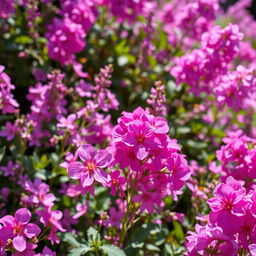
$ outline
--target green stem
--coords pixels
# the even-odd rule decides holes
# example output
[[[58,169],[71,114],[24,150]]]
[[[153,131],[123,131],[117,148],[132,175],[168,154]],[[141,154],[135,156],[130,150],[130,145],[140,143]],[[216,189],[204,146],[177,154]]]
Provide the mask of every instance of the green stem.
[[[122,228],[119,241],[119,246],[123,246],[124,241],[125,237],[126,234],[128,230],[131,226],[130,222],[129,224],[129,219],[130,215],[133,211],[135,208],[133,207],[133,203],[132,199],[134,194],[134,190],[137,182],[138,174],[137,172],[134,180],[132,180],[132,176],[130,184],[132,184],[130,193],[128,189],[127,204],[127,210],[123,219],[122,224]]]

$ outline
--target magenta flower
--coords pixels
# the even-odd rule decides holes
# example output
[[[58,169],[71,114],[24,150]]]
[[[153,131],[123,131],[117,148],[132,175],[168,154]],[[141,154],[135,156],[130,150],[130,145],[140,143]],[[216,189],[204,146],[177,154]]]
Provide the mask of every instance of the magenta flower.
[[[207,225],[205,226],[196,225],[195,232],[189,232],[190,236],[186,237],[187,241],[186,246],[190,256],[207,255],[211,255],[232,256],[238,256],[237,252],[238,246],[231,238],[223,234],[223,230],[219,227],[212,227]],[[214,252],[214,254],[210,253],[208,252]]]
[[[12,14],[14,13],[14,9],[15,1],[13,0],[5,1],[7,0],[0,0],[0,17],[6,19]]]
[[[13,176],[17,175],[20,168],[20,164],[19,166],[18,162],[15,163],[9,160],[7,164],[7,166],[0,166],[0,170],[3,171],[3,175],[6,176]]]
[[[12,125],[10,122],[8,122],[4,125],[6,125],[5,130],[0,131],[0,136],[2,137],[6,137],[6,139],[7,141],[11,141],[15,136],[18,131],[19,130],[17,125],[15,124]]]
[[[49,208],[42,210],[37,210],[36,212],[40,217],[40,222],[44,224],[44,226],[50,225],[54,227],[60,231],[63,232],[67,231],[61,226],[61,225],[60,221],[63,215],[61,211],[57,210],[52,210]]]
[[[32,249],[34,249],[38,246],[35,244],[29,243],[28,242],[25,250],[21,252],[17,251],[13,254],[11,255],[14,256],[35,256],[35,251]]]
[[[111,179],[108,185],[111,189],[110,195],[115,196],[118,189],[120,192],[120,196],[122,196],[123,197],[124,195],[122,187],[124,186],[126,179],[125,181],[125,177],[120,176],[121,174],[122,173],[118,170],[111,172],[110,175]]]
[[[109,219],[108,219],[106,224],[109,226],[119,228],[117,229],[121,229],[122,225],[122,220],[124,213],[118,209],[118,211],[115,207],[111,207],[109,211]]]
[[[217,186],[214,192],[214,198],[212,198],[207,201],[212,211],[210,214],[210,219],[211,223],[215,223],[223,229],[226,234],[232,234],[236,233],[238,229],[241,224],[241,221],[239,221],[239,217],[245,215],[245,208],[248,203],[245,199],[245,195],[246,191],[245,190],[240,183],[230,176],[227,180],[225,184],[221,184]]]
[[[85,43],[84,39],[85,35],[85,32],[81,24],[77,24],[68,18],[60,19],[54,17],[53,23],[48,26],[48,33],[46,33],[46,37],[48,40],[49,57],[60,62],[64,65],[69,63],[74,60],[74,54],[81,51],[85,47]]]
[[[125,137],[124,135],[123,141],[126,145],[134,148],[134,150],[136,157],[140,160],[144,160],[149,154],[149,150],[158,148],[158,144],[160,144],[161,143],[157,141],[157,137],[152,135],[154,135],[154,131],[150,125],[146,122],[143,122],[138,120],[134,120],[129,126],[128,128],[128,132]]]
[[[42,252],[42,253],[37,254],[34,256],[56,256],[56,252],[55,252],[51,250],[46,246],[45,246]]]
[[[79,202],[76,206],[77,213],[73,216],[73,219],[77,219],[79,218],[87,212],[88,206],[88,200],[85,204],[80,204]]]
[[[141,193],[137,195],[134,196],[133,199],[134,202],[139,202],[141,203],[140,207],[140,211],[142,211],[147,210],[149,214],[154,212],[154,206],[155,204],[159,205],[159,200],[161,200],[158,192],[150,191],[152,188],[148,186],[141,185],[140,188]]]
[[[68,172],[71,178],[80,180],[83,187],[91,186],[94,180],[94,179],[100,183],[105,184],[109,182],[110,178],[108,174],[101,169],[108,167],[111,160],[112,156],[107,150],[101,150],[97,152],[94,150],[93,146],[87,144],[78,148],[77,153],[79,157],[84,163],[78,162],[79,161],[71,162],[68,166]]]
[[[184,156],[180,154],[176,153],[173,153],[166,161],[167,167],[170,172],[170,174],[169,179],[173,196],[176,198],[175,193],[179,193],[179,192],[184,185],[186,181],[190,178],[191,174],[191,171]]]
[[[29,180],[25,182],[25,190],[29,191],[31,194],[30,196],[22,198],[22,201],[28,203],[38,204],[44,206],[52,207],[56,198],[55,197],[52,193],[49,193],[50,189],[48,185],[47,184],[42,182],[39,178],[34,179],[34,183],[30,181]]]
[[[14,217],[10,215],[7,215],[0,219],[0,221],[4,226],[1,230],[3,231],[2,235],[2,239],[5,235],[6,237],[7,238],[13,238],[12,242],[13,246],[18,252],[22,252],[26,250],[27,246],[27,243],[26,238],[30,239],[35,237],[39,235],[41,231],[39,227],[35,224],[29,222],[31,218],[31,214],[29,210],[25,208],[20,208],[22,209],[17,210],[14,216]],[[1,241],[1,236],[0,239]],[[11,237],[10,236],[11,233]]]
[[[76,114],[70,114],[67,118],[63,116],[61,116],[57,117],[59,124],[58,122],[57,127],[62,128],[64,128],[70,130],[74,130],[75,128],[76,127],[74,123],[76,119]]]

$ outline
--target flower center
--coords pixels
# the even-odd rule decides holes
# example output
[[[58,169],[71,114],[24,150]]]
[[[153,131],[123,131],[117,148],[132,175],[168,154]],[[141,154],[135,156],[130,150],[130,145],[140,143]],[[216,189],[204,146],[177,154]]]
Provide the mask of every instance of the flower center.
[[[15,226],[14,231],[15,236],[16,234],[20,234],[22,231],[22,225],[19,223]]]
[[[143,134],[139,134],[137,138],[138,143],[141,144],[143,143],[145,138]]]
[[[230,211],[233,207],[233,202],[229,200],[225,200],[224,203],[224,209],[229,210]]]
[[[87,169],[91,172],[93,172],[94,171],[96,167],[94,162],[88,162],[87,165]]]

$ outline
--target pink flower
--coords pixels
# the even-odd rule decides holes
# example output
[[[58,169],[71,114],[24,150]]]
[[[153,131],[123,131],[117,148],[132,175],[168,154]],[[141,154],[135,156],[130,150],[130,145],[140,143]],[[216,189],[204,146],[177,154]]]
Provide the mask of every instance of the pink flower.
[[[57,243],[59,243],[59,239],[56,234],[57,231],[66,232],[66,231],[62,226],[60,221],[63,215],[61,211],[57,210],[52,210],[49,207],[43,210],[36,210],[37,215],[40,216],[40,221],[45,227],[47,226],[51,227],[50,233],[48,237],[52,244]]]
[[[68,17],[70,19],[75,23],[82,25],[83,28],[86,33],[90,28],[96,21],[98,14],[97,10],[92,0],[64,0],[62,6],[62,14],[64,17]]]
[[[41,231],[39,227],[35,224],[29,222],[31,218],[31,214],[29,210],[25,208],[20,208],[22,209],[17,210],[14,216],[14,217],[10,215],[7,215],[0,219],[0,221],[4,226],[2,229],[3,235],[1,236],[6,236],[6,238],[12,238],[13,238],[12,243],[14,247],[18,252],[22,252],[26,250],[27,246],[27,243],[26,238],[30,239],[35,237],[38,236]],[[11,233],[11,237],[10,236]]]
[[[246,190],[242,186],[242,185],[231,176],[226,180],[226,184],[219,184],[215,189],[214,194],[214,198],[212,198],[207,201],[212,211],[210,214],[210,219],[211,223],[215,223],[223,229],[226,234],[232,234],[236,233],[241,223],[238,218],[245,215],[245,206],[249,203],[245,199]]]
[[[161,200],[158,193],[150,190],[152,189],[152,188],[141,185],[140,188],[141,193],[137,195],[134,196],[133,199],[134,202],[139,202],[141,203],[140,207],[140,211],[142,211],[147,210],[149,214],[154,212],[154,205],[157,204],[159,205],[159,199]]]
[[[57,118],[59,122],[56,127],[63,128],[70,130],[74,130],[76,126],[74,123],[76,120],[76,114],[71,114],[66,118],[63,116],[58,116]]]
[[[68,172],[71,178],[80,180],[83,187],[91,186],[94,180],[94,179],[99,182],[105,185],[105,184],[109,182],[110,178],[108,174],[101,169],[108,167],[112,157],[110,153],[107,152],[107,150],[101,150],[96,152],[92,146],[88,144],[78,147],[77,153],[79,157],[84,163],[78,162],[79,161],[71,162],[68,166]]]
[[[110,177],[111,177],[110,181],[108,185],[111,189],[110,195],[115,196],[118,189],[120,192],[120,196],[124,196],[124,194],[122,188],[122,187],[125,183],[125,178],[119,175],[122,173],[118,170],[115,171],[110,173]]]
[[[12,256],[35,256],[35,251],[32,249],[34,249],[38,246],[36,244],[28,243],[27,244],[26,249],[24,251],[20,252],[18,251],[12,254]]]
[[[170,172],[169,180],[171,184],[171,188],[173,195],[181,190],[185,183],[190,178],[191,174],[190,168],[188,167],[187,162],[184,156],[180,154],[176,153],[172,153],[170,157],[166,159],[166,161],[167,167]]]
[[[23,202],[37,204],[35,205],[40,205],[44,206],[51,207],[54,205],[55,197],[52,193],[49,193],[50,189],[48,185],[47,184],[42,182],[39,178],[36,178],[33,183],[30,181],[29,180],[25,182],[25,190],[31,192],[29,193],[33,194],[27,197],[23,197],[22,200]]]
[[[45,246],[42,252],[42,253],[37,254],[34,256],[56,256],[56,252],[55,252],[51,250],[46,246]]]
[[[64,65],[70,63],[74,60],[74,54],[80,52],[85,46],[85,40],[84,42],[85,33],[82,25],[74,23],[73,21],[68,18],[61,19],[55,18],[52,23],[48,28],[48,32],[46,35],[48,42],[49,57],[60,62]]]
[[[123,141],[127,146],[132,147],[133,147],[136,157],[140,160],[144,160],[149,154],[149,150],[157,149],[160,143],[155,135],[154,137],[154,131],[150,125],[146,122],[144,122],[139,120],[135,120],[129,125],[128,129],[128,133],[124,136]]]
[[[10,77],[4,72],[4,67],[0,65],[0,103],[2,110],[2,112],[3,114],[14,113],[18,111],[17,109],[19,106],[19,105],[15,99],[14,100],[13,95],[11,92],[15,87],[11,82]],[[0,7],[1,7],[1,2],[3,1],[0,1]],[[1,8],[0,8],[0,12],[1,12]]]
[[[85,82],[84,80],[80,80],[79,85],[76,86],[75,89],[77,93],[78,93],[80,97],[91,97],[92,93],[93,86],[89,83]]]
[[[5,130],[0,131],[0,136],[5,137],[6,137],[7,142],[8,141],[10,141],[14,138],[16,134],[19,130],[17,125],[15,124],[12,125],[10,122],[8,122],[4,125],[6,125]]]
[[[9,1],[4,0],[0,0],[0,17],[6,19],[12,14],[14,13],[14,7],[15,1],[13,0],[7,0]]]
[[[121,224],[124,213],[119,209],[119,211],[118,209],[117,211],[115,207],[111,207],[109,211],[109,219],[107,221],[107,225],[113,227],[117,227],[115,228],[121,229],[122,224]]]
[[[3,175],[6,176],[13,176],[17,175],[19,170],[20,170],[20,166],[17,161],[16,163],[15,163],[9,160],[7,164],[7,166],[0,166],[0,170],[3,171]]]
[[[80,204],[80,203],[76,205],[76,209],[78,213],[76,213],[73,217],[73,219],[77,219],[79,218],[87,212],[88,206],[88,201],[84,204]]]
[[[237,256],[237,252],[238,246],[231,238],[225,235],[220,227],[212,227],[207,225],[205,226],[196,225],[195,230],[197,232],[189,232],[191,235],[185,238],[189,241],[186,244],[186,248],[189,252],[188,256],[207,255],[212,255],[233,256]],[[214,254],[208,254],[208,252],[214,252]]]

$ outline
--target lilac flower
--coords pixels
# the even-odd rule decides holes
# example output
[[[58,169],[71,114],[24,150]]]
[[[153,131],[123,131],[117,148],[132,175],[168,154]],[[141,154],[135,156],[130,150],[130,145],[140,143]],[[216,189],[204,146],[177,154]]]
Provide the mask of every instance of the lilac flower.
[[[8,122],[4,125],[6,125],[5,129],[1,131],[0,132],[0,136],[2,137],[6,137],[6,140],[9,141],[13,140],[13,138],[14,138],[16,134],[19,130],[18,126],[15,124],[12,125],[10,122]]]
[[[104,171],[102,169],[107,167],[110,162],[112,157],[110,153],[105,150],[101,150],[96,152],[92,146],[87,144],[80,147],[77,151],[78,157],[85,163],[77,162],[79,161],[71,162],[68,166],[68,172],[71,178],[81,180],[82,187],[86,187],[92,185],[94,179],[103,184],[108,183],[110,178],[108,174]]]
[[[88,206],[88,201],[84,204],[80,204],[80,203],[76,205],[76,208],[77,212],[73,217],[73,219],[77,219],[79,218],[87,212]]]
[[[71,114],[66,118],[63,116],[58,116],[57,118],[59,122],[56,127],[63,128],[70,130],[74,130],[76,126],[74,123],[76,119],[76,114]]]
[[[98,14],[97,10],[92,0],[64,0],[66,1],[62,1],[62,9],[61,13],[63,16],[68,18],[74,22],[74,23],[82,25],[83,28],[86,33],[90,28],[96,21]]]
[[[6,19],[12,14],[14,13],[14,7],[15,1],[13,0],[7,0],[9,1],[4,0],[0,0],[0,17]]]
[[[56,256],[56,252],[55,252],[51,250],[46,246],[45,246],[42,252],[42,253],[37,254],[34,256]]]
[[[26,238],[30,239],[35,237],[38,236],[41,231],[39,227],[35,224],[31,223],[29,223],[31,218],[31,214],[29,210],[25,208],[20,208],[22,209],[17,210],[14,216],[14,217],[10,215],[7,215],[0,219],[0,224],[1,222],[4,226],[2,229],[2,237],[5,238],[13,238],[12,243],[14,247],[18,252],[22,252],[25,251],[27,247],[27,243]]]
[[[46,206],[48,207],[52,207],[56,198],[55,197],[52,193],[49,193],[50,189],[48,185],[47,184],[42,182],[39,178],[36,178],[33,183],[30,181],[29,180],[25,182],[25,190],[31,193],[31,195],[22,198],[22,201],[28,203],[28,204],[32,203],[38,205]]]
[[[9,114],[16,113],[17,111],[17,107],[18,109],[19,105],[15,99],[14,100],[13,95],[11,92],[15,87],[15,86],[11,84],[10,77],[4,72],[4,67],[0,65],[0,105],[3,114],[6,114],[11,113]],[[0,6],[2,2],[3,1],[0,1]],[[0,11],[1,13],[1,9],[0,7]]]
[[[85,33],[82,25],[74,23],[73,21],[68,18],[61,19],[55,18],[52,23],[48,28],[48,33],[45,35],[48,40],[49,57],[60,62],[64,65],[70,63],[74,60],[74,54],[80,52],[85,46],[85,40],[84,42]]]

